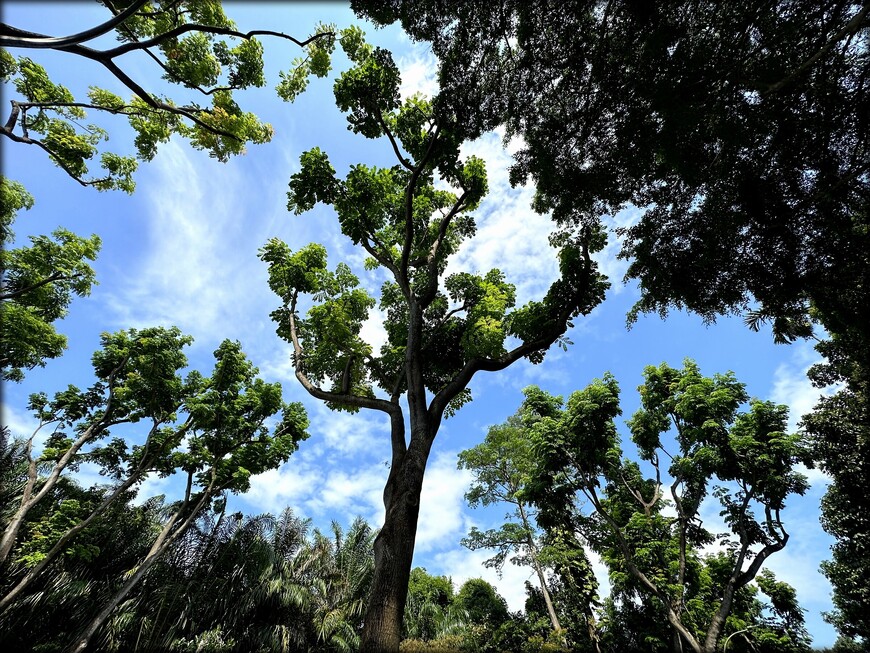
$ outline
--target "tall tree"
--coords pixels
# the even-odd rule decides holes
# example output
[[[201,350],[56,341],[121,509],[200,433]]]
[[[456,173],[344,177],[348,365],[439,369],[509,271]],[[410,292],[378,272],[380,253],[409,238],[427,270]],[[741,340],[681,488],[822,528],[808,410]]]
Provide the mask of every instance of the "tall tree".
[[[156,528],[157,536],[123,581],[101,605],[73,649],[82,650],[116,607],[174,541],[186,532],[202,510],[223,494],[247,490],[250,476],[281,465],[306,436],[307,419],[300,404],[283,404],[280,384],[269,384],[256,377],[257,371],[242,353],[239,344],[225,340],[215,352],[215,370],[210,378],[193,371],[183,378],[178,371],[187,363],[182,348],[192,340],[175,329],[151,328],[103,335],[103,348],[92,357],[98,382],[84,392],[71,385],[50,401],[45,395],[32,395],[31,404],[41,425],[22,448],[26,470],[22,470],[20,495],[16,497],[16,509],[4,525],[1,553],[4,561],[13,553],[18,565],[8,566],[7,591],[0,604],[3,610],[25,597],[29,589],[59,556],[68,554],[81,534],[117,512],[116,505],[128,501],[131,490],[150,473],[166,476],[180,471],[188,477],[184,498],[172,506],[167,519]],[[87,508],[78,501],[54,501],[43,517],[40,540],[25,546],[21,536],[29,515],[46,504],[71,471],[84,462],[96,462],[115,484],[98,492]],[[133,445],[118,437],[106,442],[110,429],[120,425],[146,423]],[[41,429],[50,424],[56,427],[40,453],[35,450],[34,439]],[[273,430],[263,424],[279,411],[283,414]]]
[[[538,526],[535,520],[536,511],[522,496],[526,481],[534,469],[531,445],[523,430],[520,416],[514,415],[504,424],[490,427],[484,442],[459,454],[458,467],[470,470],[475,477],[465,497],[471,507],[505,503],[513,506],[513,510],[505,515],[506,522],[499,528],[482,532],[474,526],[462,544],[472,550],[487,548],[496,550],[496,555],[483,563],[500,571],[509,555],[513,564],[531,566],[536,573],[547,612],[554,630],[558,632],[561,627],[547,583],[545,571],[541,561]]]
[[[137,166],[136,158],[103,151],[100,157],[100,176],[90,176],[87,163],[98,153],[98,144],[108,136],[107,130],[96,125],[80,126],[88,110],[101,115],[124,115],[135,132],[136,156],[143,161],[153,159],[158,145],[177,133],[221,161],[244,151],[245,144],[269,142],[273,130],[253,114],[242,110],[233,97],[233,91],[265,86],[263,48],[257,37],[266,36],[290,41],[302,48],[306,55],[293,61],[294,69],[282,75],[282,85],[288,98],[304,89],[309,74],[326,76],[335,35],[331,29],[320,25],[314,35],[302,40],[274,30],[240,31],[216,0],[99,0],[112,14],[105,22],[78,33],[59,37],[26,31],[7,24],[0,25],[0,48],[52,50],[70,55],[71,61],[96,63],[133,94],[129,101],[107,90],[92,86],[86,98],[75,98],[68,88],[53,81],[46,69],[30,57],[16,57],[1,49],[0,80],[13,85],[18,97],[11,100],[10,113],[0,133],[12,142],[37,146],[78,183],[104,190],[116,188],[131,192],[134,186],[131,176]],[[161,96],[147,89],[120,60],[129,53],[144,53],[168,82],[187,88],[194,98],[182,100]],[[85,44],[105,35],[113,35],[120,44],[103,49]],[[204,107],[197,100],[210,102]]]
[[[237,342],[224,341],[215,352],[215,369],[210,378],[199,377],[195,393],[184,405],[191,418],[184,452],[180,447],[172,453],[172,462],[187,477],[183,499],[176,503],[145,556],[125,574],[123,583],[101,607],[68,651],[83,652],[120,602],[128,595],[172,544],[189,529],[203,510],[217,500],[225,500],[225,494],[245,492],[250,486],[250,477],[278,467],[296,450],[299,441],[307,438],[308,421],[301,404],[286,404],[282,401],[280,383],[269,384],[256,377],[258,370],[246,358]],[[265,423],[280,411],[282,416],[273,428]]]
[[[367,267],[383,269],[391,279],[382,286],[380,304],[386,315],[387,343],[377,355],[358,334],[374,302],[344,262],[329,272],[323,245],[310,245],[294,252],[282,241],[271,240],[260,254],[269,265],[270,287],[282,298],[282,306],[273,313],[279,335],[291,343],[297,379],[310,394],[333,408],[354,411],[363,408],[384,412],[390,419],[392,459],[384,494],[386,520],[375,542],[375,573],[361,646],[362,651],[394,651],[398,648],[414,546],[423,477],[430,452],[443,418],[470,399],[468,384],[478,371],[500,371],[524,357],[539,363],[549,346],[563,336],[572,318],[587,313],[601,301],[607,285],[589,254],[604,244],[597,230],[584,230],[564,235],[560,241],[560,276],[543,299],[514,310],[514,289],[497,269],[482,275],[459,273],[443,278],[449,255],[474,232],[473,212],[487,191],[485,167],[477,157],[461,161],[458,151],[465,127],[418,95],[399,102],[399,74],[389,52],[366,45],[357,29],[341,36],[342,47],[355,65],[335,82],[335,98],[354,132],[369,138],[385,137],[398,162],[391,169],[353,165],[344,180],[338,178],[325,153],[316,148],[301,155],[301,170],[291,177],[288,208],[300,214],[320,202],[334,207],[343,232],[369,256]],[[305,294],[315,301],[304,319],[298,313]],[[456,192],[434,188],[436,171]],[[401,398],[407,401],[409,434]]]
[[[822,523],[826,531],[837,538],[832,550],[832,559],[823,563],[822,570],[832,583],[834,610],[825,617],[847,638],[862,638],[865,647],[870,645],[870,616],[867,609],[870,604],[870,528],[867,518],[869,508],[866,489],[866,480],[870,474],[870,368],[863,367],[854,360],[855,353],[847,340],[834,336],[831,341],[820,344],[829,362],[811,367],[810,376],[818,387],[839,381],[841,388],[832,396],[820,399],[813,412],[803,417],[802,426],[809,436],[813,454],[819,465],[832,479],[822,502]]]
[[[182,349],[192,341],[177,329],[149,328],[141,331],[131,330],[102,336],[102,349],[95,353],[92,360],[97,383],[83,391],[71,385],[52,399],[41,393],[30,395],[30,405],[40,424],[26,442],[25,451],[28,467],[21,496],[0,540],[0,565],[8,558],[28,512],[48,495],[64,473],[82,459],[89,449],[108,435],[110,429],[121,424],[136,423],[144,419],[152,422],[150,434],[159,440],[162,434],[160,429],[173,419],[188,389],[178,372],[187,362]],[[42,451],[36,452],[35,440],[43,428],[55,427]],[[126,444],[116,440],[111,443],[108,453],[109,459],[116,458]],[[40,466],[49,468],[43,476]],[[62,429],[72,429],[72,436]],[[178,433],[178,442],[184,434]]]
[[[537,185],[539,208],[552,209],[556,220],[595,220],[629,202],[648,208],[638,224],[626,230],[625,255],[633,260],[628,275],[641,281],[640,310],[666,310],[670,305],[685,306],[711,320],[720,313],[747,308],[753,298],[759,305],[750,318],[774,320],[774,330],[784,339],[803,333],[810,304],[829,331],[867,330],[867,303],[853,305],[867,290],[868,115],[867,38],[870,10],[866,3],[805,0],[743,3],[679,2],[646,7],[625,1],[581,0],[546,4],[509,1],[496,4],[455,3],[448,8],[426,0],[395,0],[387,3],[356,0],[354,9],[381,24],[399,21],[413,37],[431,41],[440,62],[441,100],[481,131],[505,122],[509,133],[524,136],[514,170],[515,181],[532,175]]]
[[[834,381],[862,378],[840,402],[870,404],[870,195],[868,38],[870,6],[861,0],[784,0],[722,4],[714,1],[643,4],[627,1],[581,0],[553,3],[434,3],[429,0],[354,1],[355,10],[383,25],[399,20],[414,38],[429,40],[440,61],[441,99],[481,132],[503,123],[526,144],[517,155],[514,179],[534,178],[539,208],[552,209],[555,219],[596,221],[629,202],[645,208],[639,222],[623,230],[622,256],[630,260],[627,277],[639,281],[641,297],[632,314],[684,307],[712,321],[720,314],[741,312],[752,329],[769,320],[777,342],[808,336],[816,323],[828,333],[831,345],[819,349],[826,358],[833,347],[858,370],[839,372]],[[837,422],[846,430],[816,429],[828,439],[815,448],[821,465],[845,489],[853,477],[836,455],[848,440],[853,457],[866,458],[865,438],[856,438],[847,423],[865,434],[870,426],[865,410]],[[866,493],[836,491],[823,503],[823,523],[847,550],[853,540],[870,538],[870,528],[851,518],[850,537],[837,523],[844,509],[856,516],[870,511]],[[847,572],[832,577],[841,616],[854,615],[858,629],[866,604],[858,600],[860,589]],[[832,572],[846,559],[859,560],[867,556],[843,556],[827,569]],[[826,403],[815,422],[824,422]]]
[[[614,419],[620,413],[618,384],[610,375],[571,395],[563,411],[538,421],[529,434],[541,462],[531,494],[550,506],[577,506],[577,496],[585,498],[592,510],[592,516],[577,515],[576,522],[618,576],[629,576],[638,589],[659,605],[672,630],[675,651],[686,646],[697,653],[715,652],[738,592],[757,576],[767,557],[783,549],[789,538],[781,517],[788,496],[805,492],[808,482],[794,467],[807,457],[799,436],[786,434],[787,408],[753,399],[747,412],[737,412],[748,398],[743,387],[731,374],[703,377],[694,363],[687,360],[682,371],[665,365],[646,368],[640,390],[642,406],[628,423],[641,460],[654,471],[654,478],[645,477],[638,463],[623,460]],[[730,533],[719,537],[727,552],[718,565],[709,613],[697,614],[690,608],[701,547],[717,539],[702,526],[698,511],[710,492],[722,505],[722,515]],[[526,396],[531,405],[551,406],[554,398],[534,388]],[[673,507],[674,517],[662,512],[667,505]],[[722,485],[709,487],[713,478]]]

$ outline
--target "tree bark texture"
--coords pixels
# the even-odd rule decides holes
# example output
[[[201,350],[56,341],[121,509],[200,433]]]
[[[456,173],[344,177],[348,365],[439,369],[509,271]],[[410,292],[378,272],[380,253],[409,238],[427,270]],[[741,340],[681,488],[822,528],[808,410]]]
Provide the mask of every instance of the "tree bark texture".
[[[403,618],[414,551],[423,479],[431,442],[426,436],[413,438],[407,451],[394,462],[384,492],[384,502],[386,511],[384,524],[374,544],[375,566],[371,592],[366,613],[361,642],[360,653],[384,653],[398,651],[402,635]]]

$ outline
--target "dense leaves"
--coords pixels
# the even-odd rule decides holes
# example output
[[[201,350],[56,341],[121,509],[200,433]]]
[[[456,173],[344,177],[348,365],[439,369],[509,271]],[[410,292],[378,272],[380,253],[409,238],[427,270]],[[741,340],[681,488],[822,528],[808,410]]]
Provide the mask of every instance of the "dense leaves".
[[[540,508],[543,524],[564,524],[582,534],[607,562],[616,596],[644,596],[671,627],[673,636],[698,653],[715,651],[728,626],[729,616],[741,600],[740,592],[757,576],[765,559],[785,546],[789,538],[780,515],[788,496],[805,492],[808,482],[794,467],[807,456],[799,436],[785,434],[786,408],[753,399],[747,412],[737,412],[748,396],[732,374],[703,377],[694,363],[687,360],[682,371],[665,365],[646,368],[640,392],[642,406],[627,423],[641,459],[655,474],[650,479],[639,464],[623,458],[614,419],[619,413],[619,387],[610,375],[571,395],[563,410],[560,401],[535,388],[527,390],[527,401],[521,413],[530,414],[528,432],[539,465],[527,493]],[[721,505],[721,516],[730,533],[714,535],[701,526],[699,511],[710,490]],[[725,552],[717,558],[701,558],[699,550],[717,540]],[[608,608],[610,620],[627,618],[626,607],[611,602]],[[763,585],[785,605],[788,591],[770,581]],[[630,619],[644,618],[649,625],[651,615],[632,614]]]
[[[536,206],[562,221],[596,224],[629,202],[644,209],[640,220],[621,229],[623,257],[629,260],[627,278],[638,280],[641,296],[628,320],[633,321],[642,310],[666,314],[671,307],[688,308],[711,321],[723,313],[742,312],[751,329],[770,321],[777,343],[810,336],[816,323],[832,338],[818,349],[839,372],[825,378],[853,385],[843,402],[867,405],[870,362],[868,183],[868,8],[866,3],[804,0],[748,3],[684,2],[645,4],[591,0],[540,4],[519,2],[435,4],[426,0],[356,1],[355,9],[381,25],[397,21],[415,38],[430,41],[440,64],[440,110],[457,116],[475,134],[505,123],[508,133],[524,139],[513,169],[514,182],[531,177],[537,186]],[[834,451],[845,441],[851,441],[850,455],[865,457],[847,422],[866,432],[867,418],[858,411],[840,424],[842,431],[818,427],[817,459],[836,478],[824,522],[844,550],[869,533],[853,519],[850,534],[835,525],[844,509],[856,515],[867,511],[863,493],[836,494],[850,482]],[[849,554],[827,567],[844,610],[837,622],[850,635],[860,629],[867,602],[859,600],[859,578],[833,571],[839,564],[868,557]],[[823,405],[815,424],[822,424],[829,413]],[[844,370],[841,361],[861,370]]]
[[[175,539],[183,535],[201,512],[227,492],[246,492],[250,477],[283,464],[306,436],[307,418],[301,405],[283,403],[280,385],[267,383],[256,377],[257,371],[244,355],[238,343],[224,341],[215,352],[215,370],[209,378],[193,370],[185,378],[179,373],[187,361],[181,349],[192,341],[177,329],[153,328],[102,335],[103,348],[92,356],[97,383],[83,392],[73,385],[49,399],[44,393],[31,396],[31,405],[40,426],[23,447],[20,496],[15,497],[16,510],[4,524],[0,562],[5,564],[9,584],[0,604],[4,609],[26,596],[26,590],[50,569],[55,558],[94,556],[76,543],[80,533],[105,519],[129,498],[129,491],[151,474],[167,477],[177,472],[187,477],[184,498],[167,508],[168,517],[150,537],[151,544],[100,607],[74,647],[85,651],[91,638]],[[85,462],[97,464],[113,483],[84,503],[78,498],[52,501],[69,474]],[[110,429],[124,424],[141,425],[139,433],[106,442]],[[50,425],[55,427],[41,452],[35,452],[34,440],[39,430]],[[52,506],[37,522],[28,519],[35,509],[43,510]],[[279,411],[282,417],[274,427],[266,424]]]
[[[57,332],[53,323],[64,317],[74,296],[87,296],[95,282],[95,273],[87,262],[95,260],[101,245],[100,237],[82,238],[63,228],[56,229],[50,236],[42,235],[30,237],[30,246],[12,248],[15,239],[12,225],[19,210],[32,208],[33,199],[21,184],[0,176],[0,206],[2,210],[0,230],[0,320],[3,329],[0,338],[0,379],[20,381],[26,370],[45,365],[46,360],[59,357],[66,347],[66,338]]]

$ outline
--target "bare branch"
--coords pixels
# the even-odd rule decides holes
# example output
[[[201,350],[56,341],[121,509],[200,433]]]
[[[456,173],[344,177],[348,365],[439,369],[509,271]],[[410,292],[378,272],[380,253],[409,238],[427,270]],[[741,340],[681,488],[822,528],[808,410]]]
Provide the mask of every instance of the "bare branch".
[[[406,188],[405,197],[405,230],[403,248],[399,270],[403,278],[407,281],[409,260],[414,238],[413,217],[413,193],[420,176],[432,154],[439,135],[440,126],[436,125],[429,142],[426,152],[412,172],[411,178]]]
[[[31,49],[49,49],[82,43],[107,33],[122,23],[146,4],[150,0],[135,0],[130,6],[106,22],[79,33],[64,37],[52,37],[18,29],[5,24],[0,24],[0,47],[19,47]]]
[[[382,129],[387,136],[393,148],[395,154],[397,158],[404,167],[413,172],[414,167],[407,158],[402,155],[398,145],[393,135],[383,118],[382,114],[378,113],[377,120]]]

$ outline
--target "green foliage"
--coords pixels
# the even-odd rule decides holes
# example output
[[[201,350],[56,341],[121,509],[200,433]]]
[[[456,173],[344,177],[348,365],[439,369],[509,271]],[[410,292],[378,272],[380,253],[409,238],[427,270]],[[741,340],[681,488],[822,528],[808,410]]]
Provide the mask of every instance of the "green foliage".
[[[513,506],[512,510],[504,516],[507,521],[498,528],[482,531],[473,526],[467,537],[462,539],[462,544],[472,550],[484,548],[496,549],[496,555],[483,563],[500,571],[509,555],[513,564],[538,566],[536,540],[539,535],[534,519],[536,511],[521,497],[525,484],[534,469],[530,446],[517,416],[513,416],[506,424],[491,426],[483,443],[459,453],[457,468],[470,470],[475,477],[464,497],[471,507],[486,506],[503,503]]]
[[[466,162],[459,159],[460,128],[436,113],[435,104],[417,95],[400,104],[398,72],[389,53],[365,45],[358,29],[343,32],[339,42],[356,65],[341,75],[335,85],[336,103],[348,116],[349,129],[373,139],[387,134],[400,164],[389,168],[352,165],[345,179],[339,179],[326,154],[316,147],[300,156],[300,170],[290,178],[287,208],[299,215],[320,203],[334,206],[343,233],[369,254],[367,269],[385,268],[394,278],[381,288],[380,308],[387,313],[388,342],[377,356],[359,339],[359,329],[374,301],[356,287],[356,277],[340,265],[334,273],[327,272],[323,247],[309,246],[295,253],[277,240],[270,241],[260,253],[270,268],[270,286],[285,304],[273,314],[280,335],[292,343],[295,328],[300,347],[295,356],[297,368],[310,379],[327,379],[330,393],[372,397],[376,386],[391,395],[402,389],[411,311],[422,311],[422,346],[413,355],[420,360],[427,389],[436,394],[471,360],[504,358],[506,338],[517,335],[530,344],[542,338],[542,347],[531,348],[529,356],[538,362],[547,343],[565,328],[565,316],[588,312],[602,297],[606,284],[588,259],[571,281],[558,281],[540,309],[525,308],[514,311],[515,291],[498,269],[482,275],[456,274],[444,280],[444,292],[439,291],[439,280],[448,258],[475,229],[470,214],[487,190],[484,162],[471,156]],[[304,319],[295,314],[301,295],[312,295],[317,303]],[[456,193],[435,189],[434,171],[458,189]],[[535,310],[538,320],[521,328],[521,313]],[[471,397],[464,393],[449,405],[451,412]],[[332,406],[350,407],[330,399]]]
[[[331,56],[335,47],[335,25],[317,24],[315,34],[323,34],[323,37],[311,42],[306,47],[306,56],[294,59],[292,63],[293,67],[291,71],[279,73],[281,80],[276,88],[279,97],[286,101],[292,102],[299,95],[306,90],[311,75],[321,78],[325,77],[331,69]],[[359,28],[351,27],[340,31],[340,38],[343,44],[361,38],[362,34]]]
[[[360,611],[369,588],[373,559],[371,527],[359,518],[345,530],[335,524],[329,533],[312,532],[308,521],[297,518],[288,508],[280,516],[229,514],[221,501],[202,512],[191,529],[178,538],[108,623],[99,647],[115,650],[225,650],[346,651],[358,648]],[[0,616],[0,645],[10,650],[56,650],[67,645],[90,612],[100,608],[102,599],[122,582],[126,571],[134,567],[150,546],[154,531],[163,527],[160,510],[168,507],[153,499],[140,507],[121,502],[108,519],[83,534],[88,545],[95,545],[96,558],[63,557],[54,562],[52,579]],[[64,484],[56,496],[61,502],[99,492]]]
[[[403,639],[406,640],[400,650],[429,650],[444,645],[443,639],[461,631],[468,621],[468,617],[461,606],[456,602],[451,579],[443,576],[432,576],[423,568],[417,567],[411,570],[408,588],[408,597],[405,606],[403,625]]]
[[[95,273],[87,262],[95,260],[101,245],[99,237],[82,238],[65,229],[58,228],[49,236],[30,236],[30,246],[13,248],[14,236],[12,225],[18,211],[32,207],[33,199],[19,183],[0,177],[0,190],[2,202],[2,250],[0,254],[0,272],[2,279],[0,294],[3,327],[0,342],[0,365],[3,379],[20,381],[26,370],[45,365],[46,359],[59,357],[66,346],[66,338],[56,332],[53,323],[64,317],[74,296],[87,296],[95,280]]]
[[[461,587],[456,596],[456,600],[467,613],[470,622],[496,628],[506,621],[509,617],[506,601],[498,593],[492,585],[483,579],[478,578],[466,581]]]
[[[15,142],[38,145],[47,151],[52,160],[81,184],[103,190],[119,189],[132,193],[137,160],[152,160],[159,144],[167,142],[173,134],[187,138],[192,146],[222,161],[244,152],[247,143],[267,143],[273,135],[272,128],[253,114],[242,110],[233,97],[233,92],[265,85],[262,43],[249,34],[240,32],[224,13],[221,3],[205,0],[183,3],[162,0],[148,3],[112,30],[120,45],[102,50],[79,44],[54,49],[101,63],[133,94],[129,101],[103,88],[91,87],[86,98],[78,99],[37,62],[27,56],[16,57],[2,50],[2,80],[13,87],[18,95],[12,101],[12,113],[2,133]],[[335,40],[334,26],[318,25],[315,34],[304,42],[274,31],[269,35],[294,41],[305,48],[309,56],[294,61],[294,70],[283,74],[278,95],[289,101],[305,89],[309,75],[326,76]],[[146,50],[163,72],[163,79],[210,99],[210,106],[202,106],[194,100],[175,100],[150,93],[120,67],[118,58],[129,52]],[[105,128],[82,124],[88,113],[126,116],[134,132],[135,157],[102,151],[101,143],[109,138]],[[15,47],[38,48],[30,38],[16,38],[16,28],[10,28]],[[101,171],[92,175],[89,165],[97,158]]]
[[[787,408],[753,399],[747,412],[737,413],[747,398],[744,388],[731,374],[703,377],[693,361],[686,361],[682,370],[663,365],[645,368],[640,408],[628,422],[635,445],[656,476],[646,479],[639,464],[622,459],[614,418],[619,414],[619,387],[610,375],[573,394],[561,411],[561,401],[537,389],[527,389],[522,414],[539,464],[526,495],[540,508],[540,522],[551,529],[560,524],[566,533],[581,532],[607,563],[615,596],[646,595],[656,608],[653,615],[626,605],[608,604],[610,623],[650,622],[668,615],[689,630],[692,646],[710,646],[726,634],[712,615],[717,612],[726,620],[743,589],[756,575],[764,558],[784,547],[788,539],[780,515],[788,496],[805,492],[808,482],[794,467],[807,457],[801,438],[785,434]],[[732,533],[718,536],[728,553],[716,560],[718,574],[705,570],[715,559],[702,559],[697,551],[714,540],[697,519],[701,504],[715,481],[722,483],[713,490]],[[788,589],[763,576],[761,582],[784,611],[778,614],[787,622],[794,616],[788,605]],[[584,515],[579,497],[585,498],[593,512]],[[665,471],[671,480],[669,499],[665,499]],[[766,516],[756,519],[752,507],[760,507]],[[676,516],[666,516],[662,509],[672,506]],[[659,463],[664,457],[672,462],[666,470]],[[578,542],[561,549],[579,549]]]
[[[27,532],[23,537],[23,541],[17,550],[14,562],[26,568],[31,567],[45,558],[46,554],[61,537],[67,531],[87,516],[87,512],[83,508],[78,500],[72,499],[67,499],[61,501],[54,510],[39,521],[28,524]],[[64,551],[64,555],[73,560],[90,561],[98,551],[94,545],[75,542]]]

